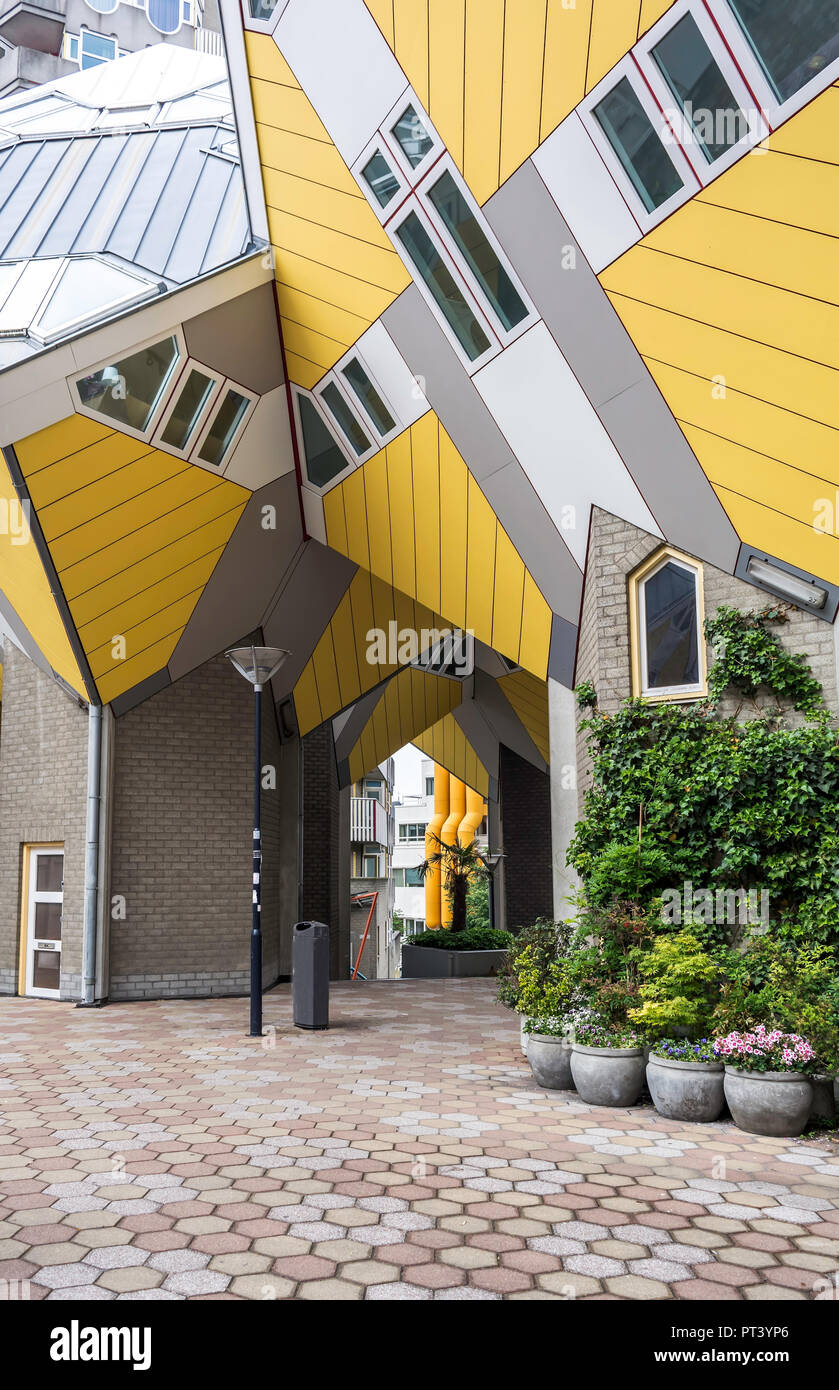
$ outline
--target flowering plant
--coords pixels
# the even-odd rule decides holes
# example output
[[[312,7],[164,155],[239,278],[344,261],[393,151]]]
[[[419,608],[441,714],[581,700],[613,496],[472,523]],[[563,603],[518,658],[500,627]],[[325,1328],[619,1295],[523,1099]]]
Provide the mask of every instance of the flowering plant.
[[[574,1040],[579,1045],[596,1048],[621,1049],[643,1047],[644,1041],[642,1035],[625,1025],[611,1026],[595,1020],[584,1023],[577,1027]]]
[[[720,1061],[715,1052],[715,1045],[713,1039],[703,1039],[693,1042],[682,1040],[664,1038],[654,1043],[651,1049],[651,1057],[659,1057],[669,1060],[696,1063],[712,1063]]]
[[[768,1031],[764,1025],[758,1025],[753,1032],[745,1033],[732,1032],[726,1036],[715,1040],[714,1049],[717,1058],[732,1066],[756,1072],[812,1071],[817,1055],[808,1041],[797,1034],[788,1034],[778,1030]]]
[[[524,1023],[524,1032],[529,1034],[558,1037],[564,1037],[570,1033],[570,1025],[563,1016],[554,1015],[548,1016],[528,1017]]]

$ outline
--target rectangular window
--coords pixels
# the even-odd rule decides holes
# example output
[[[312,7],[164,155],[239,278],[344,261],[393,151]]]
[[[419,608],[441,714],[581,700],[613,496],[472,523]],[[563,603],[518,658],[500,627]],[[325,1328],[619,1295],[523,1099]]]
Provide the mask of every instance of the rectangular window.
[[[839,57],[839,0],[727,0],[778,100],[783,104]]]
[[[339,427],[355,453],[359,457],[368,452],[371,447],[371,442],[367,436],[335,383],[331,381],[320,391],[321,396]]]
[[[117,45],[115,39],[88,31],[82,29],[81,36],[81,69],[85,70],[117,57]]]
[[[654,212],[683,188],[683,181],[628,78],[623,78],[593,108],[593,114],[647,211]]]
[[[712,54],[692,14],[688,11],[651,50],[653,58],[670,90],[685,116],[706,159],[712,163],[745,138],[749,131],[749,124],[719,66]]]
[[[199,450],[198,457],[203,461],[217,467],[221,465],[227,453],[251,403],[249,399],[237,390],[229,388],[215,416],[209,430]]]
[[[312,400],[298,391],[296,397],[301,429],[306,476],[315,487],[324,487],[348,468],[350,464]]]
[[[405,885],[408,887],[421,887],[424,883],[424,879],[418,867],[410,867],[405,869]]]
[[[396,423],[357,357],[353,358],[342,368],[342,373],[380,435],[387,436],[396,428]]]
[[[394,887],[405,887],[405,870],[402,868],[394,868],[393,873],[393,879]]]
[[[196,369],[191,369],[188,374],[187,379],[178,396],[161,435],[163,442],[180,451],[185,451],[193,435],[215,385],[214,379]]]
[[[425,779],[425,793],[426,797],[432,796],[434,792],[434,777],[429,777]]]
[[[527,317],[528,311],[469,204],[450,171],[446,170],[431,186],[428,196],[477,280],[505,329],[509,332]]]
[[[378,856],[372,855],[365,855],[363,858],[363,877],[373,879],[379,877],[379,860]]]
[[[426,824],[410,823],[400,824],[398,833],[400,841],[404,842],[413,843],[419,842],[424,840],[427,827]]]
[[[396,235],[452,330],[468,359],[473,362],[484,355],[491,347],[490,341],[471,309],[425,227],[415,212],[411,211],[396,231]]]

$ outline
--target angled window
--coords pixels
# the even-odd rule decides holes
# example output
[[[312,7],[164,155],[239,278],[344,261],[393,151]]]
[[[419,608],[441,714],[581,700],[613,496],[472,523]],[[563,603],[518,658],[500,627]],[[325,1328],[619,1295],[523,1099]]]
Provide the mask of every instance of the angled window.
[[[706,160],[712,163],[745,138],[750,129],[748,120],[738,103],[692,14],[688,11],[651,49],[652,56],[668,87],[683,113]]]
[[[244,422],[254,398],[233,387],[228,387],[222,394],[221,403],[211,418],[211,422],[197,450],[198,459],[215,467],[220,467],[230,450]]]
[[[663,699],[696,698],[706,694],[702,575],[700,567],[668,548],[653,557],[631,579],[632,648],[634,676],[634,693],[645,697]]]
[[[187,370],[186,378],[180,388],[175,391],[172,406],[160,432],[161,442],[180,452],[186,452],[194,438],[200,421],[217,385],[217,379],[194,366]]]
[[[390,434],[396,427],[396,422],[359,359],[355,357],[347,362],[341,370],[342,374],[380,435],[384,437]]]
[[[401,187],[400,181],[380,149],[376,149],[363,166],[361,172],[364,181],[381,209],[387,208],[399,192]]]
[[[320,390],[321,397],[345,438],[356,455],[360,457],[369,452],[372,444],[337,385],[331,381]]]
[[[416,169],[435,147],[435,142],[422,119],[413,105],[409,103],[391,129],[394,137],[412,169]]]
[[[492,344],[457,284],[442,255],[415,211],[410,211],[396,230],[395,234],[422,280],[429,294],[445,318],[470,362],[474,362],[490,350]]]
[[[683,188],[683,182],[662,140],[629,79],[624,77],[592,108],[593,115],[648,213],[658,210]]]
[[[159,343],[152,344],[125,358],[103,367],[77,380],[76,387],[80,403],[87,410],[105,417],[138,433],[143,433],[147,430],[179,360],[178,340],[172,336]]]
[[[469,204],[451,171],[447,169],[430,187],[428,197],[464,258],[504,328],[511,331],[528,316],[528,310],[482,227],[478,216]]]
[[[310,482],[316,487],[325,487],[348,468],[348,461],[314,402],[300,391],[295,393],[299,418],[306,474]]]
[[[785,103],[839,58],[839,0],[771,0],[727,0],[778,102]]]

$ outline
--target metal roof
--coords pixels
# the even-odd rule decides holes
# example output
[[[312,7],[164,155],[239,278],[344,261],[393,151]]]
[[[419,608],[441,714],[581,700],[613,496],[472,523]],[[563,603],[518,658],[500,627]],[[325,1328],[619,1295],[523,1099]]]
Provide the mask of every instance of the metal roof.
[[[150,297],[183,284],[236,259],[253,247],[224,60],[163,44],[0,101],[0,367]]]

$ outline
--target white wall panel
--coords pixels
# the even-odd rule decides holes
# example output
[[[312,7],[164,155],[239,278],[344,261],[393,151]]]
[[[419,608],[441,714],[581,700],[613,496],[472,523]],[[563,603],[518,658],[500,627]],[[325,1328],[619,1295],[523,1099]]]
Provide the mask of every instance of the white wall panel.
[[[10,444],[68,417],[75,409],[69,388],[63,379],[57,382],[46,383],[38,390],[12,400],[2,406],[2,443]]]
[[[301,493],[306,529],[309,536],[323,545],[327,544],[322,497],[304,484],[301,488]]]
[[[573,112],[540,147],[531,158],[593,269],[598,272],[640,239],[641,231],[578,115]]]
[[[406,88],[407,79],[362,0],[292,0],[274,32],[275,40],[347,164],[353,164]]]
[[[544,324],[538,324],[472,379],[579,565],[585,565],[589,516],[592,503],[656,535],[661,534],[642,497],[583,390]]]
[[[295,468],[285,385],[276,388],[260,398],[224,472],[226,478],[254,491]]]

